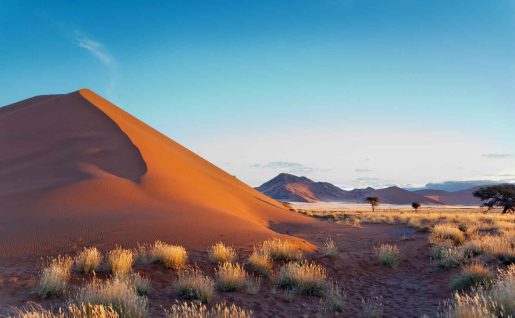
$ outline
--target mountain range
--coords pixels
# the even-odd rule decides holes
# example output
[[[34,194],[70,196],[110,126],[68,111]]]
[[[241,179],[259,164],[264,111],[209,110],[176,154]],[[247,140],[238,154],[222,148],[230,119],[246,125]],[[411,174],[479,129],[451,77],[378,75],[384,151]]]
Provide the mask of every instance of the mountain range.
[[[299,177],[291,174],[281,173],[275,177],[255,189],[270,197],[280,201],[293,202],[334,202],[363,203],[366,197],[371,196],[379,197],[380,202],[390,204],[410,204],[414,202],[427,205],[478,205],[480,201],[471,194],[480,187],[457,191],[451,191],[427,189],[410,191],[396,186],[392,186],[380,189],[375,189],[371,187],[349,190],[344,190],[330,183],[324,182],[316,182],[305,177]]]

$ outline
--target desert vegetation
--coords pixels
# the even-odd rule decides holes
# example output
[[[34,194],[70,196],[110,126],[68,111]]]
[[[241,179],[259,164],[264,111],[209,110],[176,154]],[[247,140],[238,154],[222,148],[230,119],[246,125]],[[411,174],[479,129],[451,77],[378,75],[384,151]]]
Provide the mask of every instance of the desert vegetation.
[[[208,251],[208,255],[211,262],[216,263],[233,262],[236,258],[236,251],[231,247],[227,246],[221,242],[219,242],[209,248]]]
[[[205,305],[193,303],[184,303],[180,304],[173,305],[170,309],[166,311],[166,318],[249,318],[253,317],[252,311],[246,310],[233,304],[234,305],[228,305],[225,303],[218,304],[210,309],[208,309]]]
[[[36,288],[36,292],[40,297],[45,298],[51,298],[61,296],[70,278],[70,274],[73,263],[72,259],[69,257],[58,256],[57,258],[50,260],[46,266],[42,270],[40,280]]]
[[[154,262],[161,263],[165,266],[176,270],[180,269],[186,266],[187,260],[187,252],[185,248],[181,246],[177,245],[173,245],[164,243],[160,241],[156,241],[150,248],[148,254],[150,262]]]
[[[303,253],[299,247],[290,241],[277,238],[264,241],[260,247],[262,252],[268,254],[274,260],[291,261],[295,261],[303,259]]]
[[[400,259],[400,252],[397,246],[396,245],[386,244],[381,244],[380,246],[375,248],[376,256],[377,254],[378,261],[381,265],[392,268],[396,266],[399,263]]]
[[[325,268],[317,264],[307,262],[293,262],[285,264],[281,267],[277,276],[277,283],[280,288],[287,289],[300,294],[318,296],[323,296],[327,287],[327,280],[328,276]]]
[[[89,273],[94,272],[99,270],[102,260],[102,256],[99,250],[95,247],[91,247],[89,248],[85,248],[77,254],[74,260],[75,266],[75,270],[85,273]]]
[[[196,268],[190,268],[178,272],[178,278],[175,286],[178,296],[186,300],[194,300],[202,303],[206,303],[210,302],[214,293],[214,282],[210,277],[205,275],[200,269]]]
[[[220,290],[225,292],[229,292],[237,290],[242,288],[246,286],[248,275],[247,273],[241,264],[234,264],[229,262],[225,262],[217,266],[215,277],[216,287]]]
[[[122,249],[120,246],[108,252],[107,257],[109,268],[112,273],[117,276],[122,276],[128,274],[131,270],[134,260],[133,255],[133,251],[128,249]]]

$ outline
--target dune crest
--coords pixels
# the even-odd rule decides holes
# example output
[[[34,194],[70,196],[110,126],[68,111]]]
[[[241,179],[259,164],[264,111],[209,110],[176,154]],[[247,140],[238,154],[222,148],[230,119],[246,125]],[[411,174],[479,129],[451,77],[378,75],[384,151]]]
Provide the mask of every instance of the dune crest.
[[[235,245],[247,245],[278,234],[270,229],[270,225],[311,223],[315,221],[290,212],[280,203],[262,194],[150,127],[90,90],[84,89],[71,94],[40,96],[0,108],[0,249],[3,255],[26,255],[41,254],[43,250],[93,242],[97,245],[130,244],[158,239],[176,242],[191,248],[203,248],[214,241],[222,240]]]

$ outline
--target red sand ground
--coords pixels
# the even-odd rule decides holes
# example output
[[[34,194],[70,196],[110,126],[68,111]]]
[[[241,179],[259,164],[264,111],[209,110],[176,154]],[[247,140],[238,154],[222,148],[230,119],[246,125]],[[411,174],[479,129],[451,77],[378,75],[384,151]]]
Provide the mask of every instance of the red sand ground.
[[[426,234],[408,233],[407,240],[401,237],[404,228],[387,225],[366,225],[361,229],[319,221],[290,212],[279,203],[263,195],[179,145],[89,90],[82,90],[71,94],[35,97],[0,109],[0,313],[10,306],[20,306],[31,300],[49,305],[62,303],[66,298],[41,302],[32,292],[38,276],[37,262],[40,257],[72,254],[84,246],[94,245],[105,251],[117,244],[133,248],[137,242],[151,242],[157,239],[186,246],[191,253],[190,263],[195,262],[212,276],[214,267],[207,262],[205,247],[220,240],[237,247],[243,260],[254,243],[278,235],[321,245],[330,236],[342,251],[333,259],[313,252],[309,257],[326,266],[330,276],[346,289],[349,299],[344,317],[356,317],[361,311],[361,297],[384,296],[385,317],[418,317],[423,313],[435,313],[438,302],[450,296],[449,281],[450,272],[437,272],[429,262],[429,252]],[[257,317],[296,317],[317,315],[320,307],[318,298],[296,296],[293,300],[282,292],[272,293],[272,282],[264,279],[258,295],[250,295],[240,292],[217,295],[214,301],[227,300],[254,310]],[[152,312],[156,314],[176,301],[171,287],[176,274],[157,265],[139,265],[135,268],[151,277],[153,289],[149,297]],[[396,242],[405,257],[399,268],[391,270],[377,265],[373,249],[377,244]],[[70,292],[86,277],[74,273]]]

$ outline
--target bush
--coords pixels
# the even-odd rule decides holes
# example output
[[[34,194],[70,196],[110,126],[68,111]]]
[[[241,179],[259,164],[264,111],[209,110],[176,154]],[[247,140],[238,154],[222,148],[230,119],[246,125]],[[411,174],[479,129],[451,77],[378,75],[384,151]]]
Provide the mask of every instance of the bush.
[[[185,248],[181,246],[167,244],[157,240],[151,248],[150,253],[150,258],[152,262],[158,262],[163,264],[167,267],[176,270],[183,268],[187,262],[187,252]]]
[[[375,248],[376,255],[380,264],[384,266],[392,268],[396,266],[399,262],[400,258],[400,252],[396,245],[385,244],[381,244],[379,247]]]
[[[196,300],[202,303],[206,303],[210,302],[214,293],[214,285],[213,281],[210,277],[206,276],[197,268],[192,268],[178,272],[178,280],[175,287],[178,295],[180,297],[187,300]]]
[[[96,279],[80,288],[73,300],[74,303],[79,304],[86,304],[110,306],[122,317],[129,318],[139,318],[146,317],[148,304],[146,298],[137,294],[136,287],[132,285],[129,279],[125,278],[113,278],[105,281],[101,281]]]
[[[257,273],[264,276],[269,276],[272,271],[272,263],[270,255],[268,253],[258,250],[254,247],[253,253],[249,257],[247,262],[252,270]]]
[[[476,287],[480,285],[488,285],[493,282],[494,276],[488,268],[483,265],[479,264],[473,264],[463,268],[462,272],[454,279],[451,285],[454,290],[460,290],[472,287]]]
[[[233,262],[236,258],[236,251],[231,247],[225,245],[221,242],[219,242],[209,248],[208,251],[209,260],[214,263],[216,263]]]
[[[71,269],[73,264],[73,260],[69,257],[58,256],[57,258],[51,260],[42,270],[41,277],[39,282],[36,288],[36,292],[40,297],[45,298],[50,298],[59,297],[63,293],[68,282],[70,278]]]
[[[131,270],[133,262],[133,255],[132,251],[127,249],[123,249],[118,247],[113,250],[109,251],[107,259],[108,259],[108,264],[111,271],[115,276],[122,276],[128,274]]]
[[[80,272],[86,273],[87,274],[98,270],[101,264],[102,260],[102,256],[99,250],[95,247],[91,247],[89,248],[85,248],[77,254],[74,261],[75,263],[75,269]]]
[[[313,263],[303,262],[301,263],[295,262],[293,263],[287,263],[280,268],[277,278],[277,285],[281,288],[288,289],[300,294],[316,296],[323,296],[327,286],[327,274],[325,268],[319,265]]]
[[[247,274],[243,268],[240,264],[234,264],[227,262],[219,265],[216,271],[216,287],[222,291],[230,292],[228,291],[234,291],[243,287],[246,285],[247,278]]]
[[[294,261],[300,260],[303,258],[303,254],[301,250],[293,243],[289,241],[277,238],[273,238],[262,243],[261,250],[275,260]]]

